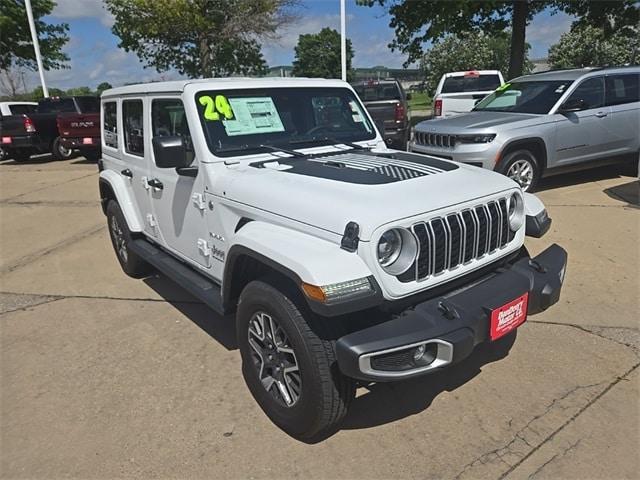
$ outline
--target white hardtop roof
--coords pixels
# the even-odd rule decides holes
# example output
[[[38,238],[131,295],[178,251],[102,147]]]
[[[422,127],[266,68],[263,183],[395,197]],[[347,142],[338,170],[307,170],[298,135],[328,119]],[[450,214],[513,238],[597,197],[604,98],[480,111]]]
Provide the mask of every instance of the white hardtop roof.
[[[37,105],[37,102],[25,101],[2,101],[0,104],[7,105]]]
[[[468,70],[464,71],[450,72],[444,74],[443,77],[463,76],[471,74],[486,75],[496,75],[500,73],[498,70]]]
[[[189,86],[199,87],[197,89],[233,89],[256,88],[314,87],[348,87],[349,83],[334,79],[265,77],[256,78],[244,77],[228,77],[226,78],[218,78],[183,80],[178,81],[154,82],[126,86],[105,90],[101,96],[106,97],[141,94],[178,92],[182,92]]]

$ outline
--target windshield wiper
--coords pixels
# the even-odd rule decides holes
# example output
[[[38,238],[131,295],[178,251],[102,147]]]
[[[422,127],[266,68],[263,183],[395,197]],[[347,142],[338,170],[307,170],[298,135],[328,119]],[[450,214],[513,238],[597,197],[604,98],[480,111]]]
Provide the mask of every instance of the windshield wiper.
[[[306,157],[306,155],[300,152],[295,151],[293,150],[289,150],[278,146],[272,145],[262,144],[257,147],[267,149],[274,152],[280,152],[288,154],[295,157]]]
[[[360,145],[351,142],[340,140],[330,137],[311,137],[313,138],[294,140],[290,140],[288,143],[292,145],[307,143],[329,142],[335,145],[345,145],[357,150],[370,150],[370,148],[364,147]]]

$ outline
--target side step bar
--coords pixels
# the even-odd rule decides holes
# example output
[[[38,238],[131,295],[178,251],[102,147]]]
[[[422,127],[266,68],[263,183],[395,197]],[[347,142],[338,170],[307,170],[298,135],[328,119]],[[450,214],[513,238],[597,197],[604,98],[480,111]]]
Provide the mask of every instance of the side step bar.
[[[129,245],[130,250],[142,258],[191,294],[202,301],[216,312],[222,315],[224,314],[222,303],[221,289],[218,285],[208,278],[187,266],[169,254],[158,248],[149,242],[143,239],[137,239],[132,241]]]

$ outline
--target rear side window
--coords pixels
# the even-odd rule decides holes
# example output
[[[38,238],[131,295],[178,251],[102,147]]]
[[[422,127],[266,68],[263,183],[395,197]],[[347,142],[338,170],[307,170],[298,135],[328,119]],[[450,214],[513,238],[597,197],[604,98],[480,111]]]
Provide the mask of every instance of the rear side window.
[[[35,112],[36,108],[36,105],[30,105],[26,104],[24,105],[10,105],[9,108],[11,114],[14,115],[20,115],[27,114]]]
[[[606,104],[611,106],[636,102],[640,101],[640,74],[621,74],[617,75],[611,75],[606,77]]]
[[[126,100],[122,102],[125,151],[128,153],[139,156],[144,156],[144,141],[143,118],[143,104],[142,100]]]
[[[40,113],[47,113],[76,112],[76,107],[74,102],[72,98],[61,98],[57,99],[48,99],[40,102],[36,110]]]
[[[116,102],[105,102],[103,105],[104,110],[103,119],[103,133],[105,145],[114,148],[118,149],[117,122],[117,106]]]
[[[355,86],[354,88],[362,100],[363,101],[399,100],[402,98],[400,90],[396,84],[390,83],[385,84],[376,84]]]
[[[173,136],[180,136],[185,146],[188,160],[192,163],[194,156],[194,151],[185,111],[182,101],[178,99],[157,99],[152,101],[152,129],[154,137]]]
[[[447,77],[444,82],[441,93],[459,93],[479,91],[493,91],[501,85],[500,78],[498,75],[492,74],[487,75],[457,76]]]
[[[99,112],[99,101],[98,97],[93,97],[87,96],[85,97],[77,97],[76,100],[81,113],[95,113]]]
[[[571,95],[567,101],[576,99],[584,101],[584,109],[590,109],[602,107],[604,104],[604,77],[596,77],[594,78],[590,78],[580,83],[576,89]]]

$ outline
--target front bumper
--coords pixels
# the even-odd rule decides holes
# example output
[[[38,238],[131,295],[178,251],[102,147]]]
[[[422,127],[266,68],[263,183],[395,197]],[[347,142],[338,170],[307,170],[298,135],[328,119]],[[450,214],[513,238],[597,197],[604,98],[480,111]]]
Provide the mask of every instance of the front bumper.
[[[468,286],[413,306],[390,320],[341,337],[336,344],[337,359],[340,370],[347,376],[366,381],[390,381],[408,378],[427,373],[457,362],[468,356],[478,344],[487,341],[489,335],[491,311],[502,306],[529,291],[527,314],[532,315],[543,311],[558,301],[566,268],[567,252],[555,243],[535,258],[522,258],[506,268],[501,268],[482,279]],[[372,366],[376,357],[398,362],[404,361],[401,357],[408,349],[425,343],[432,352],[433,360],[429,365],[402,370],[378,369]],[[397,360],[390,356],[398,352]]]

